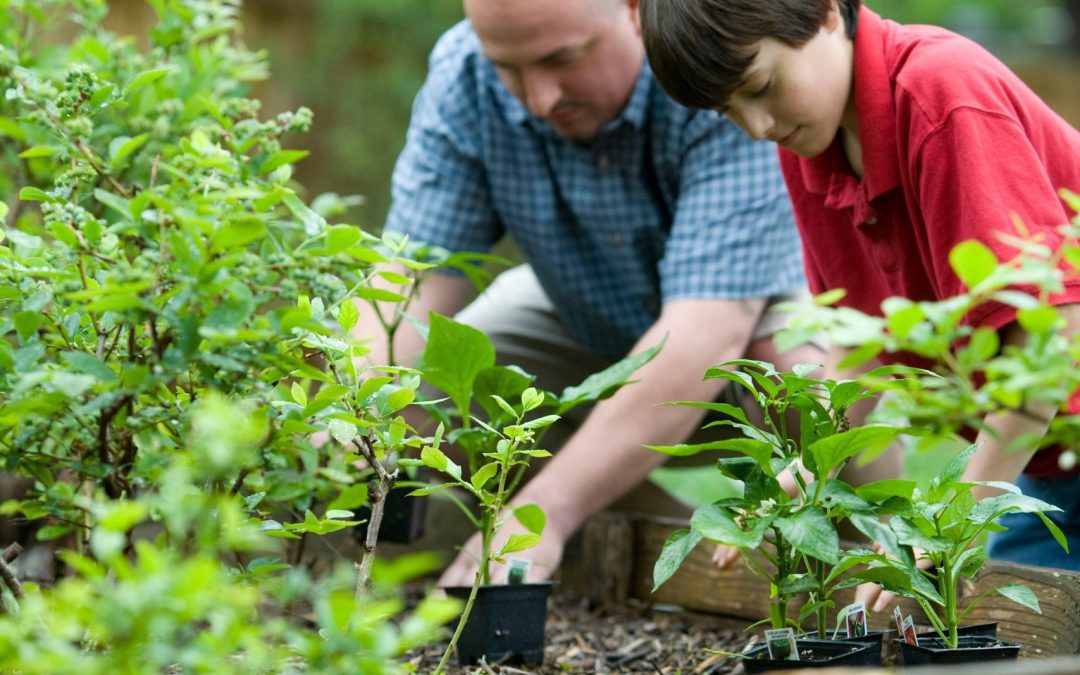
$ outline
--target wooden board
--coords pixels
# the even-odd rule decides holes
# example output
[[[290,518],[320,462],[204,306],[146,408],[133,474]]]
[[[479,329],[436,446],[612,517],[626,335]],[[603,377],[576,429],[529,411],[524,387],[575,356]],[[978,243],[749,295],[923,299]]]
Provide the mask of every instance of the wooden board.
[[[708,612],[745,620],[748,624],[767,616],[769,611],[769,584],[740,564],[728,570],[718,570],[711,560],[712,546],[705,542],[692,552],[677,573],[657,590],[652,592],[653,567],[668,536],[687,524],[682,520],[619,514],[601,514],[587,525],[583,539],[584,579],[592,580],[585,594],[596,603],[623,603],[631,597],[651,603],[676,605],[691,611]],[[1033,589],[1039,598],[1043,613],[1038,614],[996,594],[987,598],[969,614],[966,623],[998,622],[1000,636],[1030,645],[1022,654],[1028,658],[1080,654],[1080,574],[1067,571],[991,562],[974,581],[965,584],[961,598],[973,598],[983,591],[1011,583],[1022,583]],[[918,624],[929,625],[917,604],[905,598],[901,600],[902,611],[917,617]],[[871,616],[872,628],[889,628],[893,626],[891,615]],[[835,595],[836,606],[840,608],[852,600],[854,591],[848,590]],[[799,603],[792,603],[788,615],[796,616]],[[632,546],[621,543],[632,537]]]

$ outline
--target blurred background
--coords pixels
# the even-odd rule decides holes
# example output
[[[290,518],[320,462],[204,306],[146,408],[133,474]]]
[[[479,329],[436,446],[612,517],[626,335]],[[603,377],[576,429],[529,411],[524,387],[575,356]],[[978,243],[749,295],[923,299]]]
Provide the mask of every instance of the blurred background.
[[[440,33],[462,18],[461,0],[247,0],[244,6],[245,37],[249,47],[267,50],[271,64],[271,79],[253,94],[263,100],[265,116],[306,104],[315,111],[315,130],[294,142],[313,153],[298,165],[297,178],[313,193],[363,194],[365,202],[350,214],[351,221],[374,231],[381,227],[387,209],[390,172],[404,140],[412,99],[425,77],[427,55]],[[1080,0],[868,0],[867,5],[885,16],[903,22],[942,25],[973,38],[1008,63],[1061,115],[1080,128]],[[144,0],[112,0],[111,23],[119,33],[137,33],[154,17]]]

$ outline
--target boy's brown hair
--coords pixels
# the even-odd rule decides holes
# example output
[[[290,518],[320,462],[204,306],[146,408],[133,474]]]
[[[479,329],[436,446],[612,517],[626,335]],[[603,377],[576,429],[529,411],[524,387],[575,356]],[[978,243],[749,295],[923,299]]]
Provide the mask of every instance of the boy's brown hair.
[[[817,34],[829,11],[836,5],[844,21],[847,37],[854,37],[861,0],[639,0],[641,25],[644,43],[649,62],[661,85],[672,98],[688,107],[718,109],[726,105],[729,97],[742,83],[746,72],[756,55],[758,42],[766,38],[775,38],[795,48],[801,47]]]

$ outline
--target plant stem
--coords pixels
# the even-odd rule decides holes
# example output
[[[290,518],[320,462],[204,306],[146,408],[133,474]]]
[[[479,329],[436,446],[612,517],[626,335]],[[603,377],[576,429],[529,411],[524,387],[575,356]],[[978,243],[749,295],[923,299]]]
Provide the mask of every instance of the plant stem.
[[[360,561],[355,564],[357,575],[355,597],[359,599],[365,597],[371,590],[371,571],[374,561],[378,535],[385,509],[386,497],[393,487],[397,477],[397,469],[392,473],[388,472],[375,454],[367,437],[354,438],[354,444],[358,447],[368,463],[376,471],[376,480],[368,484],[369,500],[371,515],[368,521],[365,539],[362,545],[363,552]]]
[[[435,675],[440,675],[445,672],[445,668],[465,626],[475,601],[481,582],[481,571],[484,567],[482,564],[477,570],[469,596],[452,638],[435,671]]]

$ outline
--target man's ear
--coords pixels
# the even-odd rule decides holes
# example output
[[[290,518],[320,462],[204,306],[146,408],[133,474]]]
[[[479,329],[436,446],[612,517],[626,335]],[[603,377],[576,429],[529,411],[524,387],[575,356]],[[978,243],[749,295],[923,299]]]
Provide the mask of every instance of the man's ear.
[[[641,33],[641,24],[640,17],[639,0],[625,0],[631,13],[632,21],[636,32],[640,37]]]

